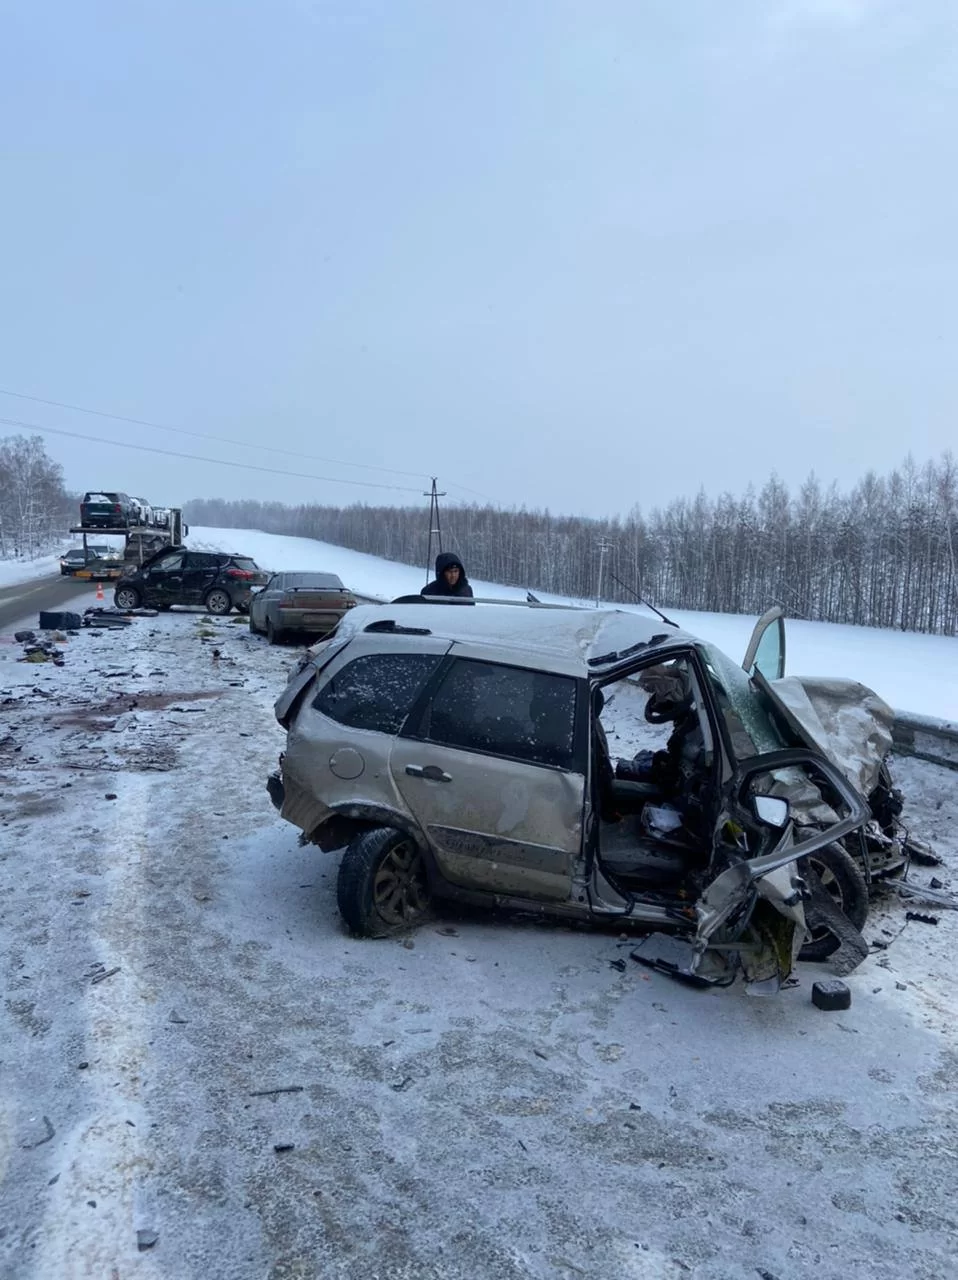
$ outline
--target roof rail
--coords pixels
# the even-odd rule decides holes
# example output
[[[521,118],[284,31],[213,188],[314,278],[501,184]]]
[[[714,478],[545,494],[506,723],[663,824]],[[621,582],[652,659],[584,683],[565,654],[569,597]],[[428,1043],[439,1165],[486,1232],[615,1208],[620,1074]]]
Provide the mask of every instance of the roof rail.
[[[460,607],[480,604],[501,605],[536,610],[560,610],[594,612],[593,606],[555,603],[491,597],[453,597],[404,595],[388,602],[395,605],[402,604],[418,604]]]

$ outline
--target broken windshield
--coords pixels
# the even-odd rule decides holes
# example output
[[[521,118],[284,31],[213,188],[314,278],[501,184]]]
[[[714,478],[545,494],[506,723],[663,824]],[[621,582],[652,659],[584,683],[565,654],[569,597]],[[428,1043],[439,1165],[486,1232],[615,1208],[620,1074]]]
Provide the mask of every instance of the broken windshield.
[[[739,759],[782,749],[787,743],[782,739],[746,673],[722,652],[709,644],[701,644],[700,649],[732,744],[733,754]]]

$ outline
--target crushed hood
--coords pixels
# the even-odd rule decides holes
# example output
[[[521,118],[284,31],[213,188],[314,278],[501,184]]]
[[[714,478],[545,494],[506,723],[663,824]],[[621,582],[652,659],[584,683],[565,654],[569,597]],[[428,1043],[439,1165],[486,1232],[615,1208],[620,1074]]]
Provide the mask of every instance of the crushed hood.
[[[880,766],[891,748],[894,712],[876,693],[856,681],[833,678],[786,677],[780,680],[765,682],[764,687],[783,713],[790,726],[810,744],[816,746],[833,762],[864,797],[868,796],[877,784]]]

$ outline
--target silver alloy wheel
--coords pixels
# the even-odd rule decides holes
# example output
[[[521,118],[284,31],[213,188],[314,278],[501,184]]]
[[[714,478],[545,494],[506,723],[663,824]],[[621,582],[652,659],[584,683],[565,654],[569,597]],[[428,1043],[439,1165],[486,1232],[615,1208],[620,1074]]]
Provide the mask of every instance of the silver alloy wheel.
[[[388,924],[394,926],[406,926],[416,923],[429,907],[429,894],[425,868],[420,850],[410,837],[389,850],[376,871],[373,883],[373,903],[381,918]]]
[[[208,595],[205,602],[207,610],[214,615],[221,616],[229,613],[232,607],[232,603],[228,594],[224,591],[220,589],[214,589]]]
[[[117,607],[123,610],[132,610],[138,608],[140,603],[139,593],[135,589],[127,587],[121,587],[116,590],[115,595],[115,602]]]

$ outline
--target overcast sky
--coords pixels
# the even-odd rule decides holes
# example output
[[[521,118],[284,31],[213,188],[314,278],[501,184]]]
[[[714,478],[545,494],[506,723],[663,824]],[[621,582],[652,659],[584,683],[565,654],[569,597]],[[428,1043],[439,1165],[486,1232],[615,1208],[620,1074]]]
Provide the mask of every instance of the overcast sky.
[[[306,478],[303,472],[421,489],[419,478],[334,465],[321,457],[436,475],[452,500],[482,494],[499,502],[597,514],[759,482],[773,469],[794,485],[811,469],[843,484],[898,463],[910,448],[919,462],[955,444],[958,383],[958,5],[952,0],[158,0],[0,2],[0,246],[0,386],[266,447],[241,447],[113,422],[0,395],[0,417],[295,472],[290,478],[45,436],[73,488],[114,487],[169,505],[197,495],[310,501],[415,500],[414,494]]]

